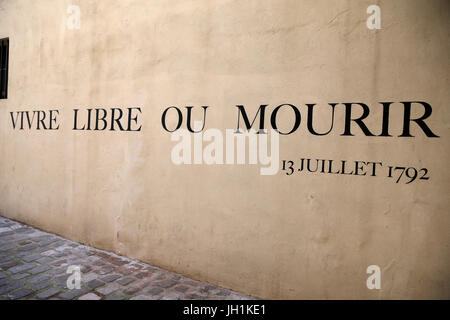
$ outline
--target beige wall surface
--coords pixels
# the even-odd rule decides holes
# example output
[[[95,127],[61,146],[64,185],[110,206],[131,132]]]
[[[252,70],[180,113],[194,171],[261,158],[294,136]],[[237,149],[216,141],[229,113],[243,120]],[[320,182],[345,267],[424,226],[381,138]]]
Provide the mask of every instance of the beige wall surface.
[[[232,1],[118,0],[98,1],[78,0],[0,0],[0,38],[10,38],[9,88],[7,100],[0,100],[0,214],[68,238],[262,298],[310,299],[335,298],[365,299],[450,298],[449,213],[450,159],[449,120],[450,2],[446,0],[347,1],[311,0]],[[193,117],[201,120],[200,106],[209,106],[206,128],[236,129],[237,105],[244,105],[251,121],[261,104],[267,104],[266,126],[275,107],[286,102],[297,106],[303,119],[297,132],[279,137],[280,161],[304,158],[383,162],[377,177],[297,172],[289,176],[281,169],[276,175],[260,175],[259,165],[175,165],[170,159],[175,143],[161,125],[161,115],[168,106],[194,106]],[[380,135],[381,102],[392,102],[389,126],[392,137],[367,136],[353,123],[354,136],[343,136],[344,105],[336,106],[335,128],[326,136],[314,136],[307,131],[306,103],[316,103],[319,107],[314,121],[318,131],[326,131],[330,120],[327,103],[362,102],[371,108],[365,123],[375,135]],[[139,132],[73,130],[73,109],[141,107]],[[59,130],[19,130],[12,127],[10,112],[58,109]],[[410,123],[414,137],[400,137],[403,125],[403,101],[424,101],[433,107],[426,123],[439,138],[427,137],[416,123]],[[386,177],[388,165],[428,169],[429,179],[409,183]],[[381,29],[370,30],[366,25],[368,6],[374,3],[381,7]],[[369,290],[366,285],[368,265],[381,267],[381,289]],[[67,7],[72,4],[80,7],[80,29],[69,29]],[[277,120],[284,131],[292,125],[292,111],[282,109]],[[413,117],[420,117],[424,111],[417,103],[413,109]],[[172,116],[167,124],[172,127],[177,123]]]

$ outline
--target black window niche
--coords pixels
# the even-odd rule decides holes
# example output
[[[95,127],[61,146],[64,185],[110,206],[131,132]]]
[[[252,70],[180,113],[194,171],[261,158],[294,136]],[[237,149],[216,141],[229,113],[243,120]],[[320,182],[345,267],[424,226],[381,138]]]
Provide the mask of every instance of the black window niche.
[[[7,99],[8,85],[8,75],[9,53],[9,38],[2,38],[4,39],[0,39],[0,99]]]

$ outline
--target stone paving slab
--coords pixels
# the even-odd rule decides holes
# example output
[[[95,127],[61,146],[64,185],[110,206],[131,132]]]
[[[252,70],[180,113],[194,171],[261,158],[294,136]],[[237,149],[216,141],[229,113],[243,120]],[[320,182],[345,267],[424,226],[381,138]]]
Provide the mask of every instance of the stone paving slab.
[[[207,283],[194,280],[175,273],[134,260],[77,243],[52,234],[41,231],[9,219],[0,216],[0,300],[19,299],[44,299],[115,300],[155,300],[159,299],[168,300],[248,300],[254,298]],[[68,268],[79,267],[81,277],[80,288],[68,289],[69,276],[72,280],[76,271],[68,274]]]

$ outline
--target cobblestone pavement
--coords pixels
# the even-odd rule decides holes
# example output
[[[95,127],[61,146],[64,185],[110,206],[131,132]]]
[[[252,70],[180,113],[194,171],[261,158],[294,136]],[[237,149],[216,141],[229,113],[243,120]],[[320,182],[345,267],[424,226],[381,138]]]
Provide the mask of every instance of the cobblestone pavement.
[[[150,265],[80,244],[49,233],[44,232],[0,216],[0,300],[11,299],[61,299],[98,300],[102,299],[111,300],[148,300],[163,299],[167,300],[186,299],[194,299],[243,300],[252,298],[239,293],[206,283],[193,280],[175,273],[164,270]],[[67,280],[72,274],[66,272],[71,265],[81,266],[81,289],[67,289]]]

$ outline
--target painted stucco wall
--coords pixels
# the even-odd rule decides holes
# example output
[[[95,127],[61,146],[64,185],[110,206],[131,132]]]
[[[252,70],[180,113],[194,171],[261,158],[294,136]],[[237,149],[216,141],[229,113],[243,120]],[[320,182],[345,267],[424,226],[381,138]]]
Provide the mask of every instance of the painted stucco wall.
[[[300,0],[245,1],[217,0],[172,1],[4,0],[0,2],[0,38],[10,38],[9,90],[7,100],[0,100],[0,214],[75,240],[262,298],[402,298],[450,298],[449,169],[449,98],[450,6],[447,0],[346,1]],[[296,105],[302,114],[302,123],[296,132],[280,137],[280,159],[316,158],[379,161],[386,165],[428,168],[430,179],[404,184],[381,175],[376,177],[301,173],[289,176],[280,170],[276,175],[260,175],[258,165],[175,165],[170,158],[175,143],[161,125],[161,115],[168,106],[194,106],[194,117],[200,120],[200,106],[209,105],[207,128],[236,129],[237,105],[244,105],[252,120],[261,103],[271,111],[283,102]],[[380,132],[381,102],[392,101],[390,124],[393,137],[367,137],[355,126],[355,136],[342,136],[344,114],[342,106],[336,108],[335,129],[327,136],[313,136],[306,131],[306,103],[325,107],[328,103],[363,102],[372,110],[365,123],[375,132]],[[141,107],[140,132],[98,131],[74,131],[73,109],[125,107]],[[415,137],[399,137],[403,123],[403,108],[399,101],[426,101],[434,109],[426,123],[440,138],[428,138],[416,124],[410,124]],[[18,130],[12,128],[10,112],[59,109],[60,130]],[[382,289],[368,291],[366,267],[377,264],[382,270]],[[381,7],[381,30],[368,30],[366,8],[373,3]],[[73,3],[81,8],[80,29],[67,29],[67,7]],[[327,130],[329,112],[317,111],[317,130]],[[279,125],[289,128],[293,114],[280,112]]]

